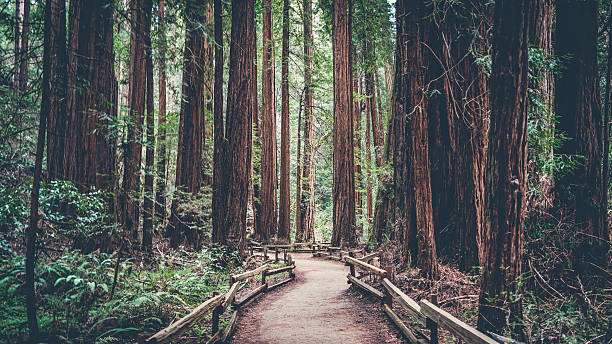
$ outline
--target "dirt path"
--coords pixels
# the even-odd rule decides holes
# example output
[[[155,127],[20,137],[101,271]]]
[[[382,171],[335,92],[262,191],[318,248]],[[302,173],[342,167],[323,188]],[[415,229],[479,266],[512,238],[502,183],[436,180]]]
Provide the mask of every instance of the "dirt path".
[[[308,254],[295,254],[296,267],[296,280],[276,290],[261,296],[241,312],[232,343],[239,344],[332,343],[357,343],[361,344],[404,343],[400,335],[376,304],[364,298],[357,292],[350,289],[345,279],[349,269],[341,263],[319,258],[313,258]]]

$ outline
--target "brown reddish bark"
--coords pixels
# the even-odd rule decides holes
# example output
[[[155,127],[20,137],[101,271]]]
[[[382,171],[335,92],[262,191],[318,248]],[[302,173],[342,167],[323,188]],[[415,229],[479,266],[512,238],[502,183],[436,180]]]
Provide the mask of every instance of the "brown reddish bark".
[[[377,167],[382,167],[382,151],[383,147],[382,124],[380,120],[376,97],[374,71],[372,70],[376,67],[373,65],[374,53],[374,49],[370,43],[366,43],[365,52],[366,69],[365,76],[365,94],[367,98],[367,116],[370,117],[372,133],[374,152],[374,157]]]
[[[300,96],[300,103],[298,111],[297,149],[296,162],[296,180],[295,219],[295,224],[296,232],[295,239],[297,243],[299,238],[303,236],[302,232],[301,219],[301,208],[300,204],[301,200],[301,193],[302,185],[301,178],[302,172],[301,147],[302,137],[301,139],[302,119],[302,108],[303,95],[305,92],[306,86],[304,86],[304,90]]]
[[[395,158],[396,205],[404,232],[404,249],[406,261],[410,263],[414,257],[424,276],[434,279],[438,277],[438,268],[434,235],[432,201],[431,194],[429,152],[428,145],[428,121],[426,111],[426,102],[424,97],[423,52],[422,39],[424,32],[422,18],[425,3],[421,0],[398,1],[398,18],[403,18],[398,22],[397,41],[397,72],[400,76],[395,83],[400,83],[396,107],[395,122],[396,130],[394,160]]]
[[[221,188],[221,182],[225,179],[224,175],[224,168],[222,161],[224,154],[224,138],[225,140],[223,113],[223,68],[224,60],[223,37],[222,0],[214,0],[214,27],[215,49],[214,91],[214,135],[213,180],[212,220],[213,224],[212,242],[225,244],[225,237],[223,219],[223,214],[226,197]]]
[[[314,67],[313,54],[312,11],[312,0],[304,0],[303,6],[304,10],[303,26],[304,34],[304,79],[305,89],[303,133],[302,139],[304,144],[303,153],[301,198],[299,207],[300,209],[300,219],[299,224],[302,226],[296,234],[296,241],[302,242],[314,239],[314,176],[313,148],[315,138],[312,72]]]
[[[529,0],[502,0],[495,3],[493,46],[493,61],[491,77],[491,110],[487,168],[485,214],[485,250],[484,268],[481,285],[478,324],[479,329],[501,333],[510,323],[515,334],[520,334],[522,316],[520,290],[517,278],[521,275],[523,215],[525,205],[527,154],[527,111],[528,65],[528,22]]]
[[[367,98],[365,101],[365,147],[365,158],[366,164],[365,169],[366,173],[366,217],[369,223],[372,219],[373,215],[373,204],[372,181],[372,116],[370,115],[372,103]]]
[[[583,248],[578,249],[578,261],[583,258],[605,264],[605,257],[608,250],[609,230],[606,223],[607,209],[601,207],[603,194],[601,167],[601,132],[602,120],[599,95],[597,64],[598,1],[573,1],[565,0],[556,2],[557,13],[556,54],[560,56],[571,55],[565,69],[555,82],[556,90],[555,102],[558,119],[557,131],[569,138],[558,149],[559,153],[571,156],[577,163],[575,168],[559,177],[556,182],[557,195],[562,205],[575,210],[574,214],[576,226],[590,237],[584,237]]]
[[[290,10],[289,0],[283,0],[282,58],[281,85],[281,141],[280,184],[278,234],[278,239],[284,242],[289,242],[290,226],[290,133],[289,110],[289,83],[288,76],[289,70],[288,66],[289,60],[289,8]]]
[[[222,223],[224,227],[222,231],[225,235],[225,241],[229,247],[237,251],[243,256],[245,252],[246,220],[249,168],[251,164],[251,151],[252,143],[250,134],[253,117],[254,101],[253,96],[256,92],[253,71],[255,58],[254,43],[255,38],[254,25],[254,0],[232,0],[232,20],[230,54],[226,132],[226,142],[223,163],[225,169],[224,178],[220,190],[227,194]]]
[[[27,90],[28,86],[29,43],[30,19],[30,12],[31,4],[30,0],[23,0],[23,18],[21,36],[20,44],[21,44],[20,50],[21,58],[20,56],[19,77],[19,88],[22,92]]]
[[[50,14],[45,18],[49,20],[49,25],[50,55],[51,81],[54,86],[50,90],[50,107],[47,120],[47,170],[49,180],[65,179],[64,172],[64,152],[66,141],[66,132],[68,129],[68,122],[69,118],[66,110],[67,55],[66,36],[66,12],[65,2],[61,1],[52,1],[49,7]]]
[[[353,101],[354,135],[354,148],[357,153],[357,156],[355,160],[355,171],[356,189],[355,193],[356,213],[357,219],[362,218],[363,211],[362,206],[362,190],[363,186],[362,165],[361,161],[365,152],[362,146],[362,124],[361,126],[362,116],[361,101],[354,95],[361,94],[360,84],[361,84],[360,75],[354,71],[353,82],[352,84],[354,97]],[[357,229],[357,237],[360,237],[363,232],[363,223],[358,222]],[[354,56],[356,50],[353,44],[352,52]]]
[[[334,178],[333,189],[333,223],[332,246],[354,246],[357,242],[355,234],[355,199],[353,134],[352,98],[350,44],[351,40],[350,23],[350,17],[347,11],[347,0],[338,0],[333,2],[332,13],[332,39],[334,79],[334,137],[333,174]]]
[[[207,106],[206,91],[206,70],[211,67],[207,65],[207,54],[206,39],[201,28],[211,19],[209,15],[211,8],[208,2],[203,3],[194,0],[187,2],[186,12],[187,18],[186,36],[183,65],[182,99],[180,115],[175,184],[177,192],[172,202],[170,222],[168,228],[171,246],[176,247],[184,242],[196,248],[200,246],[200,236],[198,230],[188,225],[192,220],[191,214],[180,214],[179,209],[180,204],[190,197],[197,197],[202,183],[202,153],[204,137],[204,114]]]
[[[269,241],[276,233],[277,229],[277,156],[276,129],[275,95],[274,58],[274,47],[272,33],[272,0],[264,0],[262,4],[264,8],[263,19],[262,48],[262,116],[260,132],[261,134],[261,192],[260,197],[261,203],[260,238],[265,242]]]
[[[123,179],[124,205],[124,212],[123,219],[126,232],[131,234],[134,241],[138,240],[138,231],[140,210],[139,205],[142,147],[141,142],[143,134],[141,130],[143,124],[145,108],[145,95],[146,82],[144,50],[144,11],[143,4],[137,1],[130,1],[129,7],[131,22],[130,49],[129,91],[128,106],[130,112],[124,156],[124,175]]]
[[[153,65],[151,39],[152,0],[145,0],[144,39],[146,60],[145,58],[146,80],[146,138],[145,161],[145,172],[143,195],[143,216],[142,245],[143,249],[148,250],[152,249],[152,236],[154,212],[154,196],[153,192],[154,174],[155,146],[154,125],[154,106]]]
[[[603,118],[603,158],[602,181],[602,189],[603,193],[601,201],[601,208],[607,210],[609,206],[608,198],[609,178],[609,166],[610,144],[610,107],[611,98],[612,56],[612,29],[612,11],[610,11],[608,19],[609,26],[608,41],[606,81],[605,92],[605,106]],[[604,226],[608,226],[609,222],[607,218],[604,221]]]
[[[158,140],[156,145],[158,152],[157,154],[158,158],[156,169],[156,173],[155,208],[155,216],[162,225],[164,224],[167,216],[166,209],[167,162],[167,158],[166,117],[166,51],[167,47],[165,15],[165,5],[164,0],[160,0],[158,7],[158,23],[159,45],[158,84],[159,93],[158,116]]]

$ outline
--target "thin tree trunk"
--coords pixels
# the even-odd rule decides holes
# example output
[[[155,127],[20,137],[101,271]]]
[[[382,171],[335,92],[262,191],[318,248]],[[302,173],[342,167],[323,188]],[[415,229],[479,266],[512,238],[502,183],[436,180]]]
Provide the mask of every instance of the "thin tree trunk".
[[[224,156],[224,143],[225,137],[223,115],[223,67],[224,61],[223,50],[223,39],[222,0],[214,0],[214,32],[215,44],[214,107],[214,141],[213,174],[213,203],[212,218],[213,226],[212,241],[216,243],[225,243],[226,234],[222,231],[225,225],[223,222],[223,207],[225,206],[226,194],[222,192],[221,183],[225,178],[223,174],[225,172],[222,160]]]
[[[371,221],[373,214],[373,204],[372,181],[372,117],[370,116],[372,103],[368,100],[365,101],[365,112],[366,116],[365,121],[365,158],[366,164],[365,168],[366,174],[366,216],[368,223]]]
[[[302,122],[302,104],[303,96],[306,90],[306,86],[304,86],[304,90],[300,96],[300,102],[298,112],[297,148],[296,165],[296,188],[295,211],[295,226],[296,230],[295,241],[298,243],[303,236],[303,228],[301,224],[301,193],[302,185],[301,178],[302,174],[301,145],[302,140],[301,136]]]
[[[272,30],[272,0],[264,0],[263,5],[264,9],[263,20],[262,47],[262,100],[261,143],[261,207],[261,239],[265,242],[269,241],[276,233],[277,229],[277,154],[276,131],[275,94],[275,80],[274,73],[275,69],[274,56],[274,48]]]
[[[285,242],[289,242],[290,226],[290,132],[289,109],[289,83],[288,76],[289,70],[288,66],[289,60],[289,8],[290,10],[289,0],[283,0],[283,19],[282,44],[281,99],[281,158],[279,210],[278,235],[279,240]]]
[[[166,129],[166,110],[166,54],[167,42],[165,30],[166,30],[165,13],[165,5],[164,0],[160,0],[158,7],[158,33],[160,37],[159,48],[158,84],[159,94],[158,117],[158,140],[157,144],[158,154],[157,168],[156,178],[157,176],[155,195],[155,215],[159,222],[164,226],[166,218],[166,191],[167,179],[166,175],[167,171],[166,154],[167,146]]]
[[[254,102],[253,96],[256,92],[253,72],[255,59],[254,42],[255,38],[254,15],[254,0],[232,0],[232,20],[230,54],[230,69],[228,87],[228,95],[226,129],[226,144],[223,165],[225,169],[224,180],[219,191],[227,194],[227,199],[224,208],[224,216],[222,220],[225,227],[223,231],[227,245],[238,252],[243,257],[245,253],[246,221],[247,199],[249,184],[248,176],[251,163],[251,154],[252,142],[249,133],[252,129]]]
[[[332,245],[353,247],[356,243],[355,228],[355,197],[353,140],[352,97],[350,44],[351,40],[350,23],[350,16],[347,12],[347,0],[338,0],[333,2],[332,13],[332,38],[334,81],[334,119],[333,190],[333,224]]]
[[[154,174],[155,147],[154,122],[154,90],[152,50],[151,41],[152,0],[145,0],[145,21],[144,33],[146,61],[146,122],[146,136],[145,171],[143,202],[143,230],[142,245],[143,249],[148,250],[152,249],[152,236],[154,213],[154,196],[153,192]]]
[[[28,86],[28,73],[29,51],[29,42],[30,20],[30,10],[31,4],[30,0],[23,0],[23,21],[20,45],[21,43],[20,53],[21,55],[20,60],[19,83],[19,88],[22,92],[27,90]]]
[[[312,71],[314,67],[313,56],[312,12],[312,0],[304,0],[303,4],[304,22],[304,78],[305,90],[304,113],[303,138],[304,148],[303,147],[302,182],[300,207],[300,219],[299,223],[301,227],[295,240],[303,242],[312,239],[311,234],[313,232],[314,218],[314,177],[313,173],[314,165],[312,159],[314,139],[315,139],[313,94],[312,75]]]
[[[487,163],[485,224],[486,228],[484,268],[481,285],[478,324],[478,329],[501,333],[509,323],[513,328],[513,332],[521,337],[522,316],[520,290],[518,278],[521,274],[523,223],[523,212],[525,207],[527,155],[527,119],[528,59],[528,22],[529,0],[498,0],[495,5],[491,82],[494,86],[491,91],[491,122]]]
[[[603,117],[603,158],[602,181],[602,190],[603,194],[601,200],[602,201],[601,208],[607,213],[608,207],[609,171],[610,139],[610,113],[611,91],[612,63],[612,11],[611,9],[608,19],[608,45],[607,68],[605,92],[605,111]],[[610,226],[609,225],[607,216],[604,220],[604,227]]]
[[[14,37],[14,54],[13,77],[13,92],[19,90],[19,63],[21,55],[20,52],[21,25],[22,19],[22,6],[23,0],[15,0],[15,14]]]

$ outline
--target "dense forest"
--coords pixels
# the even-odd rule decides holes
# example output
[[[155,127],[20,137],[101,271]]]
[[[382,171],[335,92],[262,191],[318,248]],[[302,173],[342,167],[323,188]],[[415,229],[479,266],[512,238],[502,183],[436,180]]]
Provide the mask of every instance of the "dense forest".
[[[381,252],[380,265],[392,270],[394,280],[408,292],[446,294],[450,312],[478,328],[530,343],[609,343],[612,339],[612,273],[610,243],[610,121],[612,62],[612,0],[7,0],[0,4],[0,289],[0,342],[101,343],[137,342],[140,332],[156,332],[212,294],[227,291],[230,273],[246,271],[250,263],[248,244],[327,243],[334,247]],[[181,342],[205,342],[205,322],[190,330]]]

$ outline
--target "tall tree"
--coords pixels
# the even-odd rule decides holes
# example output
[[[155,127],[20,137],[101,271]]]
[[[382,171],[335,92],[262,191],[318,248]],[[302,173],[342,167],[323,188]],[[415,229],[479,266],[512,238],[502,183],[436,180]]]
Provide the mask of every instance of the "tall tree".
[[[371,42],[365,43],[364,52],[364,62],[366,63],[365,80],[365,94],[367,98],[367,114],[370,118],[374,150],[374,156],[376,164],[378,167],[382,166],[382,151],[383,143],[382,124],[380,120],[379,113],[377,106],[377,101],[375,87],[375,79],[374,75],[376,66],[375,65],[375,52]]]
[[[350,17],[347,11],[347,0],[338,0],[333,2],[332,15],[332,40],[334,76],[333,80],[334,86],[334,123],[333,186],[333,223],[332,246],[352,246],[356,244],[355,227],[355,199],[353,131],[352,98],[350,43],[351,39],[350,24]]]
[[[528,37],[528,24],[529,0],[498,0],[495,5],[491,82],[491,118],[490,122],[486,186],[485,231],[485,255],[479,303],[478,329],[500,333],[510,323],[516,334],[521,334],[520,325],[522,317],[520,291],[518,279],[521,273],[523,227],[526,189],[527,145]]]
[[[262,116],[260,132],[261,134],[261,192],[260,196],[262,209],[261,210],[260,233],[262,241],[268,241],[277,232],[277,154],[276,131],[275,90],[275,73],[272,13],[272,0],[264,0],[263,5],[264,9],[263,20],[262,47]]]
[[[424,0],[408,0],[398,2],[398,18],[403,18],[398,22],[397,39],[396,73],[400,76],[396,81],[398,87],[395,114],[395,121],[394,177],[396,185],[396,207],[399,212],[398,217],[404,230],[404,248],[407,262],[415,261],[425,277],[438,278],[438,268],[434,235],[430,175],[430,170],[428,136],[428,122],[424,92],[425,85],[423,71],[423,44],[424,26],[423,22]]]
[[[138,241],[138,232],[140,212],[139,205],[141,171],[142,149],[142,143],[143,134],[141,129],[143,125],[145,109],[146,88],[144,26],[144,3],[139,1],[129,1],[129,7],[131,28],[130,40],[129,98],[128,105],[130,112],[127,134],[127,142],[125,143],[124,162],[123,190],[124,204],[123,220],[126,232],[131,234],[134,241]]]
[[[304,80],[305,90],[303,128],[302,142],[303,140],[302,173],[301,180],[302,184],[301,191],[301,198],[299,207],[300,211],[300,227],[296,233],[296,241],[308,241],[314,239],[314,179],[313,146],[315,138],[314,117],[313,87],[312,78],[312,71],[314,67],[313,54],[312,13],[312,0],[304,0],[303,5],[304,58]]]
[[[183,85],[179,129],[176,170],[176,183],[177,193],[172,201],[171,210],[171,218],[168,228],[172,246],[176,247],[182,243],[186,242],[198,248],[200,244],[199,230],[189,227],[189,215],[180,214],[179,205],[190,197],[196,197],[200,190],[202,179],[202,155],[204,136],[204,114],[207,107],[206,96],[206,70],[211,67],[207,65],[207,39],[203,28],[212,18],[212,7],[209,1],[203,2],[192,0],[187,2],[185,11],[187,20],[186,35],[183,64]]]
[[[373,203],[372,180],[372,117],[370,116],[372,103],[367,98],[365,102],[365,153],[366,187],[366,216],[369,222],[372,218],[373,214]]]
[[[157,144],[158,154],[155,196],[155,215],[159,220],[160,223],[164,224],[166,219],[166,199],[167,171],[166,152],[167,148],[166,127],[166,77],[166,56],[167,42],[166,33],[165,4],[164,0],[160,0],[158,7],[158,27],[159,43],[158,86],[159,91],[158,120],[158,140]]]
[[[602,120],[599,96],[597,60],[598,10],[599,1],[583,1],[563,0],[556,3],[557,18],[556,33],[557,40],[555,50],[557,55],[570,57],[565,69],[555,82],[556,90],[555,102],[558,119],[556,131],[565,135],[569,139],[564,141],[558,152],[573,157],[577,162],[575,167],[556,180],[556,185],[559,201],[570,209],[575,209],[575,224],[589,236],[584,238],[585,248],[579,250],[579,254],[589,256],[596,261],[603,263],[608,249],[609,229],[606,223],[607,209],[601,207],[604,190],[602,183],[601,162],[602,157],[601,132]]]
[[[20,44],[21,44],[20,50],[21,58],[20,56],[19,79],[19,89],[23,91],[27,90],[28,86],[28,75],[29,53],[29,43],[30,21],[30,12],[31,4],[30,0],[23,0],[23,19]]]
[[[222,183],[225,179],[223,174],[225,171],[223,164],[225,141],[223,110],[223,68],[224,60],[223,37],[222,0],[214,0],[214,28],[215,50],[214,91],[214,129],[213,184],[212,216],[213,228],[212,241],[218,243],[225,243],[225,234],[223,231],[223,214],[226,196],[222,191]]]
[[[47,170],[49,180],[66,179],[64,172],[64,152],[66,141],[66,132],[68,128],[68,117],[66,105],[67,89],[66,91],[67,73],[66,18],[66,6],[64,1],[58,1],[51,4],[51,13],[49,18],[51,27],[50,38],[51,43],[50,62],[51,74],[53,87],[50,90],[50,107],[47,120]]]
[[[219,186],[219,192],[225,194],[222,219],[216,223],[224,227],[218,231],[224,235],[224,242],[243,256],[245,248],[247,199],[249,184],[249,168],[251,164],[251,152],[252,144],[250,132],[252,128],[253,96],[255,87],[253,71],[255,59],[254,42],[255,37],[254,14],[254,0],[232,0],[232,20],[228,88],[224,153],[222,161],[224,170],[223,177]]]
[[[151,249],[152,245],[152,236],[154,213],[154,196],[153,192],[154,174],[155,146],[154,125],[154,91],[152,47],[151,38],[152,0],[145,0],[145,6],[146,10],[144,24],[145,43],[146,95],[146,138],[145,161],[145,172],[143,195],[143,214],[142,245],[145,250]]]
[[[290,133],[289,110],[289,30],[290,22],[289,15],[290,7],[289,0],[283,0],[282,45],[281,97],[281,142],[280,183],[278,233],[278,239],[284,242],[289,242],[290,226],[290,161],[289,157],[290,153]]]

